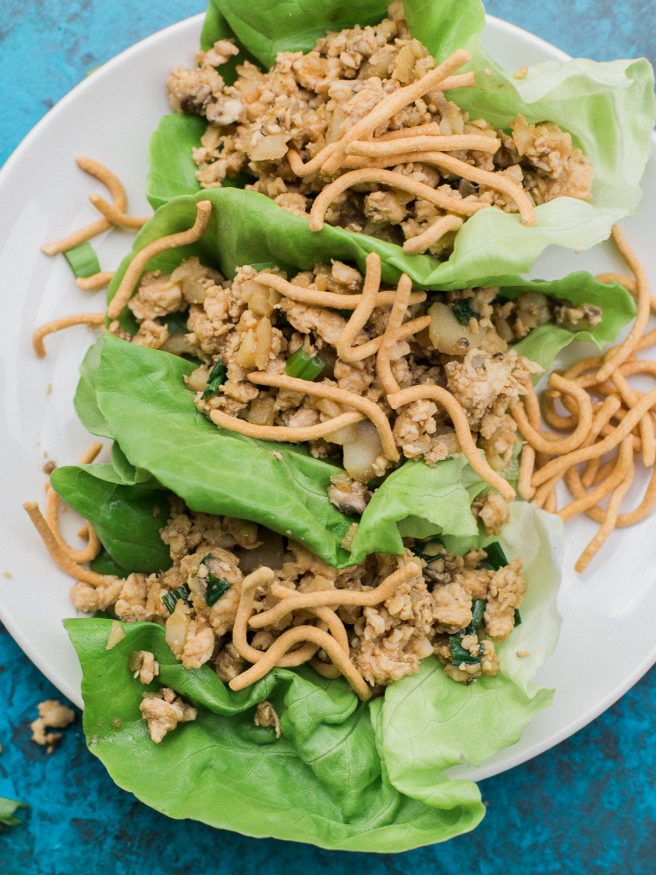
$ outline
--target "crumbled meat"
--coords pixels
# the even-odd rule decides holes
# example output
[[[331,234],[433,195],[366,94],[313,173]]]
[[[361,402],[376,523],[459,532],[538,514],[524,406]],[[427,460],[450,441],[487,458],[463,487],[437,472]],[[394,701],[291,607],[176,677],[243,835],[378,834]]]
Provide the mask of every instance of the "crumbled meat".
[[[134,678],[139,680],[142,684],[147,685],[153,682],[154,678],[159,674],[159,664],[152,653],[148,651],[134,651],[131,655],[129,662],[130,669],[133,673]]]
[[[179,284],[172,281],[170,277],[164,276],[158,270],[144,275],[141,281],[137,293],[129,300],[128,305],[137,320],[153,320],[179,310],[183,307],[183,295]]]
[[[146,721],[150,737],[155,744],[159,744],[169,732],[173,731],[180,723],[189,722],[195,720],[197,716],[197,710],[182,699],[170,688],[164,687],[157,692],[148,692],[144,693],[140,706],[141,717]]]
[[[600,307],[590,304],[583,304],[576,306],[564,302],[555,307],[555,318],[556,324],[571,331],[581,331],[596,327],[601,321],[603,317],[603,313]]]
[[[47,729],[62,729],[71,724],[75,719],[75,711],[56,700],[45,700],[37,705],[39,716],[30,725],[32,733],[31,740],[38,745],[46,747],[47,753],[52,753],[56,745],[60,742],[62,734],[58,732],[48,732]]]
[[[497,493],[489,492],[475,501],[472,507],[474,512],[482,522],[486,530],[487,534],[498,534],[501,528],[509,520],[509,507],[507,502]]]
[[[464,628],[472,621],[472,600],[470,595],[460,582],[452,582],[437,587],[433,590],[432,597],[434,617],[438,624],[438,629],[451,633],[454,633]]]
[[[165,344],[169,337],[169,332],[167,326],[150,319],[145,319],[140,324],[137,334],[132,338],[132,342],[137,345],[155,349],[160,349]]]
[[[274,729],[276,738],[280,738],[282,734],[281,730],[279,717],[272,704],[268,700],[257,704],[254,717],[255,725],[264,728],[270,728]]]
[[[489,591],[484,617],[486,629],[492,639],[504,639],[509,636],[515,626],[515,611],[519,608],[525,593],[525,581],[521,571],[521,561],[513,560],[506,566],[502,567],[496,571],[490,582]]]
[[[399,588],[394,595],[381,606],[364,608],[362,617],[355,622],[356,638],[352,645],[352,661],[368,683],[375,685],[388,684],[417,671],[420,660],[433,653],[429,637],[431,631],[432,615],[431,599],[422,576],[418,576]]]

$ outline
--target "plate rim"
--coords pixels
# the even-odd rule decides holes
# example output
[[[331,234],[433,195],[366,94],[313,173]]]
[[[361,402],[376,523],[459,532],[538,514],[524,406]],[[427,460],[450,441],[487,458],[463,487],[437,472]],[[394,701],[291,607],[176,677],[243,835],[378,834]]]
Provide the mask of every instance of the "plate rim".
[[[565,726],[545,740],[537,741],[526,749],[515,752],[502,764],[467,769],[472,775],[471,780],[480,781],[508,771],[539,756],[562,742],[589,724],[611,707],[637,683],[656,663],[656,640],[651,650],[637,667],[619,684],[584,713],[568,722]],[[82,79],[39,119],[12,151],[0,169],[0,189],[23,154],[41,134],[41,130],[69,106],[91,83],[101,77],[111,77],[115,68],[132,55],[150,44],[155,44],[180,28],[199,25],[205,16],[203,12],[189,16],[152,33],[132,44],[104,63],[89,77]],[[83,710],[83,703],[80,689],[75,688],[64,678],[51,671],[46,661],[29,644],[0,601],[0,620],[22,651],[37,669],[65,696]],[[506,33],[543,48],[556,59],[562,61],[571,60],[572,56],[546,40],[519,26],[497,16],[486,14],[486,20]],[[656,154],[656,131],[652,135],[652,151]]]

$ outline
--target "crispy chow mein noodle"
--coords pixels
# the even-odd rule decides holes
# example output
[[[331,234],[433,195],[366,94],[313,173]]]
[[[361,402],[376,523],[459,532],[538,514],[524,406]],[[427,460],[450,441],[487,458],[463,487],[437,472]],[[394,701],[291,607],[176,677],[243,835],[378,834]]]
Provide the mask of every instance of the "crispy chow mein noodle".
[[[88,544],[84,547],[78,550],[70,546],[62,536],[59,520],[59,514],[62,504],[61,499],[52,487],[47,482],[46,507],[46,520],[57,543],[68,555],[71,560],[78,564],[84,564],[90,562],[98,556],[102,549],[101,543],[93,528],[86,520],[78,536],[87,538]],[[102,443],[96,442],[89,447],[79,460],[78,464],[83,465],[91,464],[102,450]]]
[[[646,327],[652,303],[646,270],[629,245],[621,229],[616,224],[613,228],[613,239],[618,250],[634,274],[636,283],[637,314],[630,333],[624,342],[606,353],[604,361],[597,374],[597,382],[601,383],[610,377],[617,368],[635,352]]]
[[[403,247],[404,251],[411,253],[420,253],[424,252],[450,232],[457,231],[463,226],[463,219],[457,216],[450,215],[446,215],[436,219],[426,230],[414,237],[409,238],[404,242]]]
[[[378,431],[385,456],[392,461],[398,461],[399,455],[394,439],[389,422],[381,408],[373,402],[340,388],[282,375],[255,372],[248,375],[248,379],[256,385],[273,387],[327,399],[359,411],[369,419]]]
[[[396,145],[393,141],[389,146],[389,156],[370,159],[352,155],[344,161],[344,166],[352,172],[373,173],[377,170],[408,164],[423,164],[440,168],[462,178],[505,194],[515,203],[518,208],[523,224],[530,226],[536,225],[536,221],[533,203],[522,187],[500,172],[493,172],[480,169],[450,155],[435,151],[398,153],[392,147]],[[388,185],[394,185],[393,177],[386,177]],[[460,204],[472,203],[461,199]],[[473,215],[471,211],[462,215]],[[400,185],[398,177],[395,177],[396,181]],[[442,205],[434,201],[438,207]],[[372,176],[372,181],[376,181]]]
[[[219,427],[253,438],[265,440],[289,442],[305,442],[319,439],[361,421],[366,418],[364,414],[356,411],[347,412],[312,426],[300,427],[257,425],[213,409],[210,414],[212,421]]]
[[[270,273],[261,273],[253,280],[260,284],[266,285],[292,300],[312,306],[329,307],[345,310],[354,310],[363,305],[363,299],[372,300],[372,310],[377,307],[391,307],[396,299],[396,291],[389,291],[377,292],[374,298],[369,299],[369,293],[365,292],[361,294],[340,294],[306,289],[288,281],[279,275]],[[423,303],[426,299],[426,292],[413,292],[410,297],[409,304]]]
[[[78,287],[85,291],[96,291],[107,287],[111,281],[114,275],[114,271],[102,271],[87,277],[79,277],[75,280]]]
[[[78,313],[56,319],[40,326],[33,332],[32,339],[32,344],[35,352],[38,357],[42,358],[46,356],[46,350],[44,342],[45,337],[51,334],[72,326],[83,325],[87,325],[91,327],[100,327],[104,324],[105,318],[104,313]]]
[[[116,175],[109,170],[106,166],[92,159],[84,157],[78,157],[76,162],[80,168],[100,181],[108,189],[113,201],[112,207],[119,213],[123,215],[127,207],[127,195],[124,187]],[[60,240],[49,243],[42,246],[42,251],[50,256],[64,252],[112,228],[112,223],[108,218],[104,217],[98,220]]]
[[[398,342],[401,328],[409,305],[412,283],[408,275],[402,274],[397,287],[397,296],[389,314],[385,331],[376,357],[376,371],[381,384],[387,395],[399,391],[399,385],[392,372],[390,358],[393,346]]]
[[[68,574],[76,580],[96,587],[114,581],[115,577],[96,573],[88,569],[71,559],[67,551],[60,546],[36,502],[25,502],[23,506],[40,536],[47,550],[51,557],[61,570]]]
[[[378,127],[386,123],[397,113],[429,92],[438,90],[447,78],[471,59],[471,55],[467,51],[459,49],[441,64],[428,72],[417,81],[397,90],[381,100],[373,109],[353,125],[342,137],[338,143],[338,147],[323,164],[323,171],[327,174],[332,174],[338,169],[347,147],[351,142],[371,136]]]
[[[92,193],[89,198],[93,206],[114,226],[129,230],[138,230],[142,228],[150,218],[148,217],[139,217],[131,216],[110,203],[100,196]]]
[[[246,688],[262,678],[272,670],[294,645],[307,642],[314,646],[314,650],[323,649],[351,686],[360,699],[365,701],[371,698],[372,691],[346,654],[332,636],[314,626],[302,625],[288,630],[278,637],[261,659],[250,668],[229,682],[229,686],[234,692]]]
[[[366,591],[342,590],[333,589],[327,590],[320,590],[310,593],[296,594],[283,600],[275,607],[252,617],[249,623],[250,628],[257,629],[277,623],[289,614],[297,610],[306,610],[326,606],[333,607],[350,606],[373,607],[385,601],[393,595],[400,586],[421,574],[421,567],[416,559],[399,568],[383,580],[376,588]]]
[[[324,224],[326,212],[335,199],[341,195],[348,189],[357,185],[376,183],[398,189],[430,203],[449,212],[468,217],[486,208],[486,204],[469,201],[446,194],[401,173],[377,168],[365,168],[347,172],[325,187],[315,200],[310,211],[309,228],[313,231],[320,231]]]
[[[374,310],[380,287],[381,275],[381,259],[376,253],[370,253],[366,260],[366,269],[361,298],[336,341],[335,348],[338,356],[342,361],[351,362],[359,360],[363,357],[361,348],[354,348],[354,344],[358,334],[368,322]]]
[[[501,144],[497,138],[480,135],[418,135],[415,129],[412,136],[372,141],[360,140],[352,142],[346,149],[348,155],[378,158],[385,158],[407,152],[444,152],[468,150],[495,153],[499,148]]]
[[[247,640],[248,621],[252,613],[256,588],[269,585],[275,576],[273,571],[266,567],[261,567],[250,574],[242,582],[241,591],[238,610],[233,624],[232,637],[233,644],[239,655],[249,662],[256,663],[267,654],[253,647]],[[314,656],[318,648],[309,642],[296,650],[282,655],[277,663],[277,667],[295,667],[305,663]]]

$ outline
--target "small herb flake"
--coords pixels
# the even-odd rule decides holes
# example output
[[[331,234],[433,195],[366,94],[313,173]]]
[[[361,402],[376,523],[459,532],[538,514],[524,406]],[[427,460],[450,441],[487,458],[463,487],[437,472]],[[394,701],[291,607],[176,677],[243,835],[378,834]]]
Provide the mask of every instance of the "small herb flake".
[[[461,643],[462,640],[459,636],[453,635],[449,637],[449,645],[451,660],[454,665],[465,664],[480,664],[480,659],[482,648],[479,646],[479,654],[475,655],[464,649]]]
[[[170,591],[161,597],[170,615],[174,612],[177,603],[181,598],[187,605],[192,606],[189,599],[190,593],[190,587],[186,584],[182,584],[182,585]]]
[[[486,559],[481,563],[481,567],[490,570],[497,570],[508,565],[508,560],[499,542],[493,542],[484,548],[486,552]]]
[[[467,326],[471,318],[477,319],[477,315],[472,307],[469,299],[458,299],[451,304],[451,309],[460,325]]]
[[[206,578],[206,589],[205,600],[207,605],[211,607],[231,588],[231,584],[224,579],[219,577],[212,572],[207,565],[207,561],[213,558],[212,554],[209,554],[202,559],[200,564],[206,566],[208,572]]]
[[[481,626],[483,620],[486,603],[484,599],[474,599],[472,606],[472,619],[469,625],[465,630],[465,634],[476,634]]]
[[[203,399],[214,396],[217,392],[220,386],[225,382],[227,374],[227,368],[221,361],[217,361],[211,371],[208,380],[208,384],[201,397]]]

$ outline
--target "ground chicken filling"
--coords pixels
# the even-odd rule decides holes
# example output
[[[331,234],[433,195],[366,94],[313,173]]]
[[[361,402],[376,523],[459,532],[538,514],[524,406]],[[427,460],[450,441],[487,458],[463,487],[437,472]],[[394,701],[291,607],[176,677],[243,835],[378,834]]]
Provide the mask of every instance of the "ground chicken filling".
[[[571,135],[550,121],[531,125],[519,114],[507,130],[496,130],[484,119],[472,119],[438,89],[413,101],[374,129],[377,139],[397,131],[427,133],[440,137],[472,135],[478,144],[475,149],[435,140],[436,147],[466,165],[504,177],[498,187],[454,164],[415,155],[411,158],[395,157],[359,159],[353,154],[337,168],[298,170],[338,140],[388,96],[428,74],[437,64],[424,46],[410,35],[400,3],[392,3],[388,17],[376,25],[345,30],[322,37],[310,52],[281,52],[273,68],[266,73],[248,61],[238,65],[235,84],[227,85],[216,68],[239,52],[230,40],[221,40],[210,51],[199,53],[196,68],[175,67],[168,80],[169,100],[174,111],[204,117],[209,125],[194,153],[199,183],[206,188],[221,186],[227,178],[244,177],[247,188],[260,192],[297,216],[308,216],[317,196],[329,182],[354,168],[386,167],[470,207],[491,206],[513,213],[519,208],[504,183],[514,183],[528,198],[528,208],[562,196],[590,199],[594,170],[582,152],[573,145]],[[368,182],[343,191],[329,204],[325,222],[401,244],[418,237],[453,211],[392,185]],[[411,251],[427,251],[444,258],[451,252],[458,223],[415,246]]]
[[[295,368],[309,364],[317,369],[309,376],[315,385],[336,388],[376,403],[388,418],[401,459],[422,459],[430,466],[460,451],[459,440],[446,410],[435,401],[422,398],[393,411],[377,370],[376,347],[358,361],[344,361],[338,353],[351,312],[340,308],[340,298],[362,294],[363,277],[357,270],[339,261],[296,274],[282,293],[261,281],[253,267],[241,267],[231,282],[193,258],[185,260],[169,277],[156,272],[146,273],[129,305],[138,327],[128,334],[115,323],[112,329],[136,343],[197,359],[200,366],[186,378],[199,410],[222,427],[221,414],[255,425],[302,429],[319,426],[349,409],[332,400],[252,383],[249,378],[256,373],[277,376],[299,373]],[[596,325],[602,317],[600,308],[586,304],[576,306],[530,291],[513,300],[504,300],[498,287],[419,295],[426,300],[408,306],[404,327],[424,317],[426,328],[395,343],[389,353],[391,372],[400,389],[428,383],[445,388],[463,409],[472,435],[493,469],[504,471],[520,438],[509,408],[522,395],[535,365],[515,352],[510,345],[547,321],[575,330]],[[365,420],[309,441],[310,453],[342,465],[350,477],[338,477],[330,494],[335,504],[347,512],[361,513],[369,495],[363,485],[386,474],[396,464],[384,455],[379,434],[370,421]],[[390,318],[390,306],[379,306],[355,337],[352,348],[378,343]],[[296,292],[332,295],[333,306],[308,305],[287,296]],[[266,275],[281,278],[275,269]]]
[[[424,544],[407,540],[404,556],[376,554],[358,565],[337,571],[297,543],[247,521],[190,512],[179,499],[173,498],[171,516],[161,531],[162,540],[168,545],[173,565],[165,571],[149,575],[138,573],[97,586],[77,582],[70,593],[75,607],[85,612],[105,611],[126,622],[151,621],[164,626],[167,644],[185,668],[196,669],[209,664],[227,684],[251,666],[232,639],[244,581],[255,568],[272,569],[272,581],[255,589],[251,619],[281,603],[272,592],[277,584],[299,594],[330,590],[368,592],[397,569],[412,561],[417,571],[382,602],[372,607],[342,606],[334,609],[347,634],[349,658],[370,688],[382,687],[418,670],[420,661],[434,653],[444,664],[444,671],[455,681],[471,683],[483,675],[496,675],[499,664],[494,644],[507,639],[519,619],[517,614],[526,589],[520,560],[499,564],[499,544],[458,556],[448,552],[438,539]],[[181,722],[195,719],[196,711],[168,688],[146,692],[140,707],[154,741],[158,742]],[[288,629],[314,621],[309,612],[295,612],[272,624],[248,632],[249,647],[265,652]],[[507,517],[506,505],[491,493],[476,502],[473,509],[488,532],[497,532]],[[153,683],[160,669],[152,653],[137,650],[130,657],[130,669],[144,685]],[[257,725],[272,728],[279,736],[281,727],[271,703],[261,703],[254,716]],[[312,665],[324,674],[333,666],[320,648],[313,654]]]

